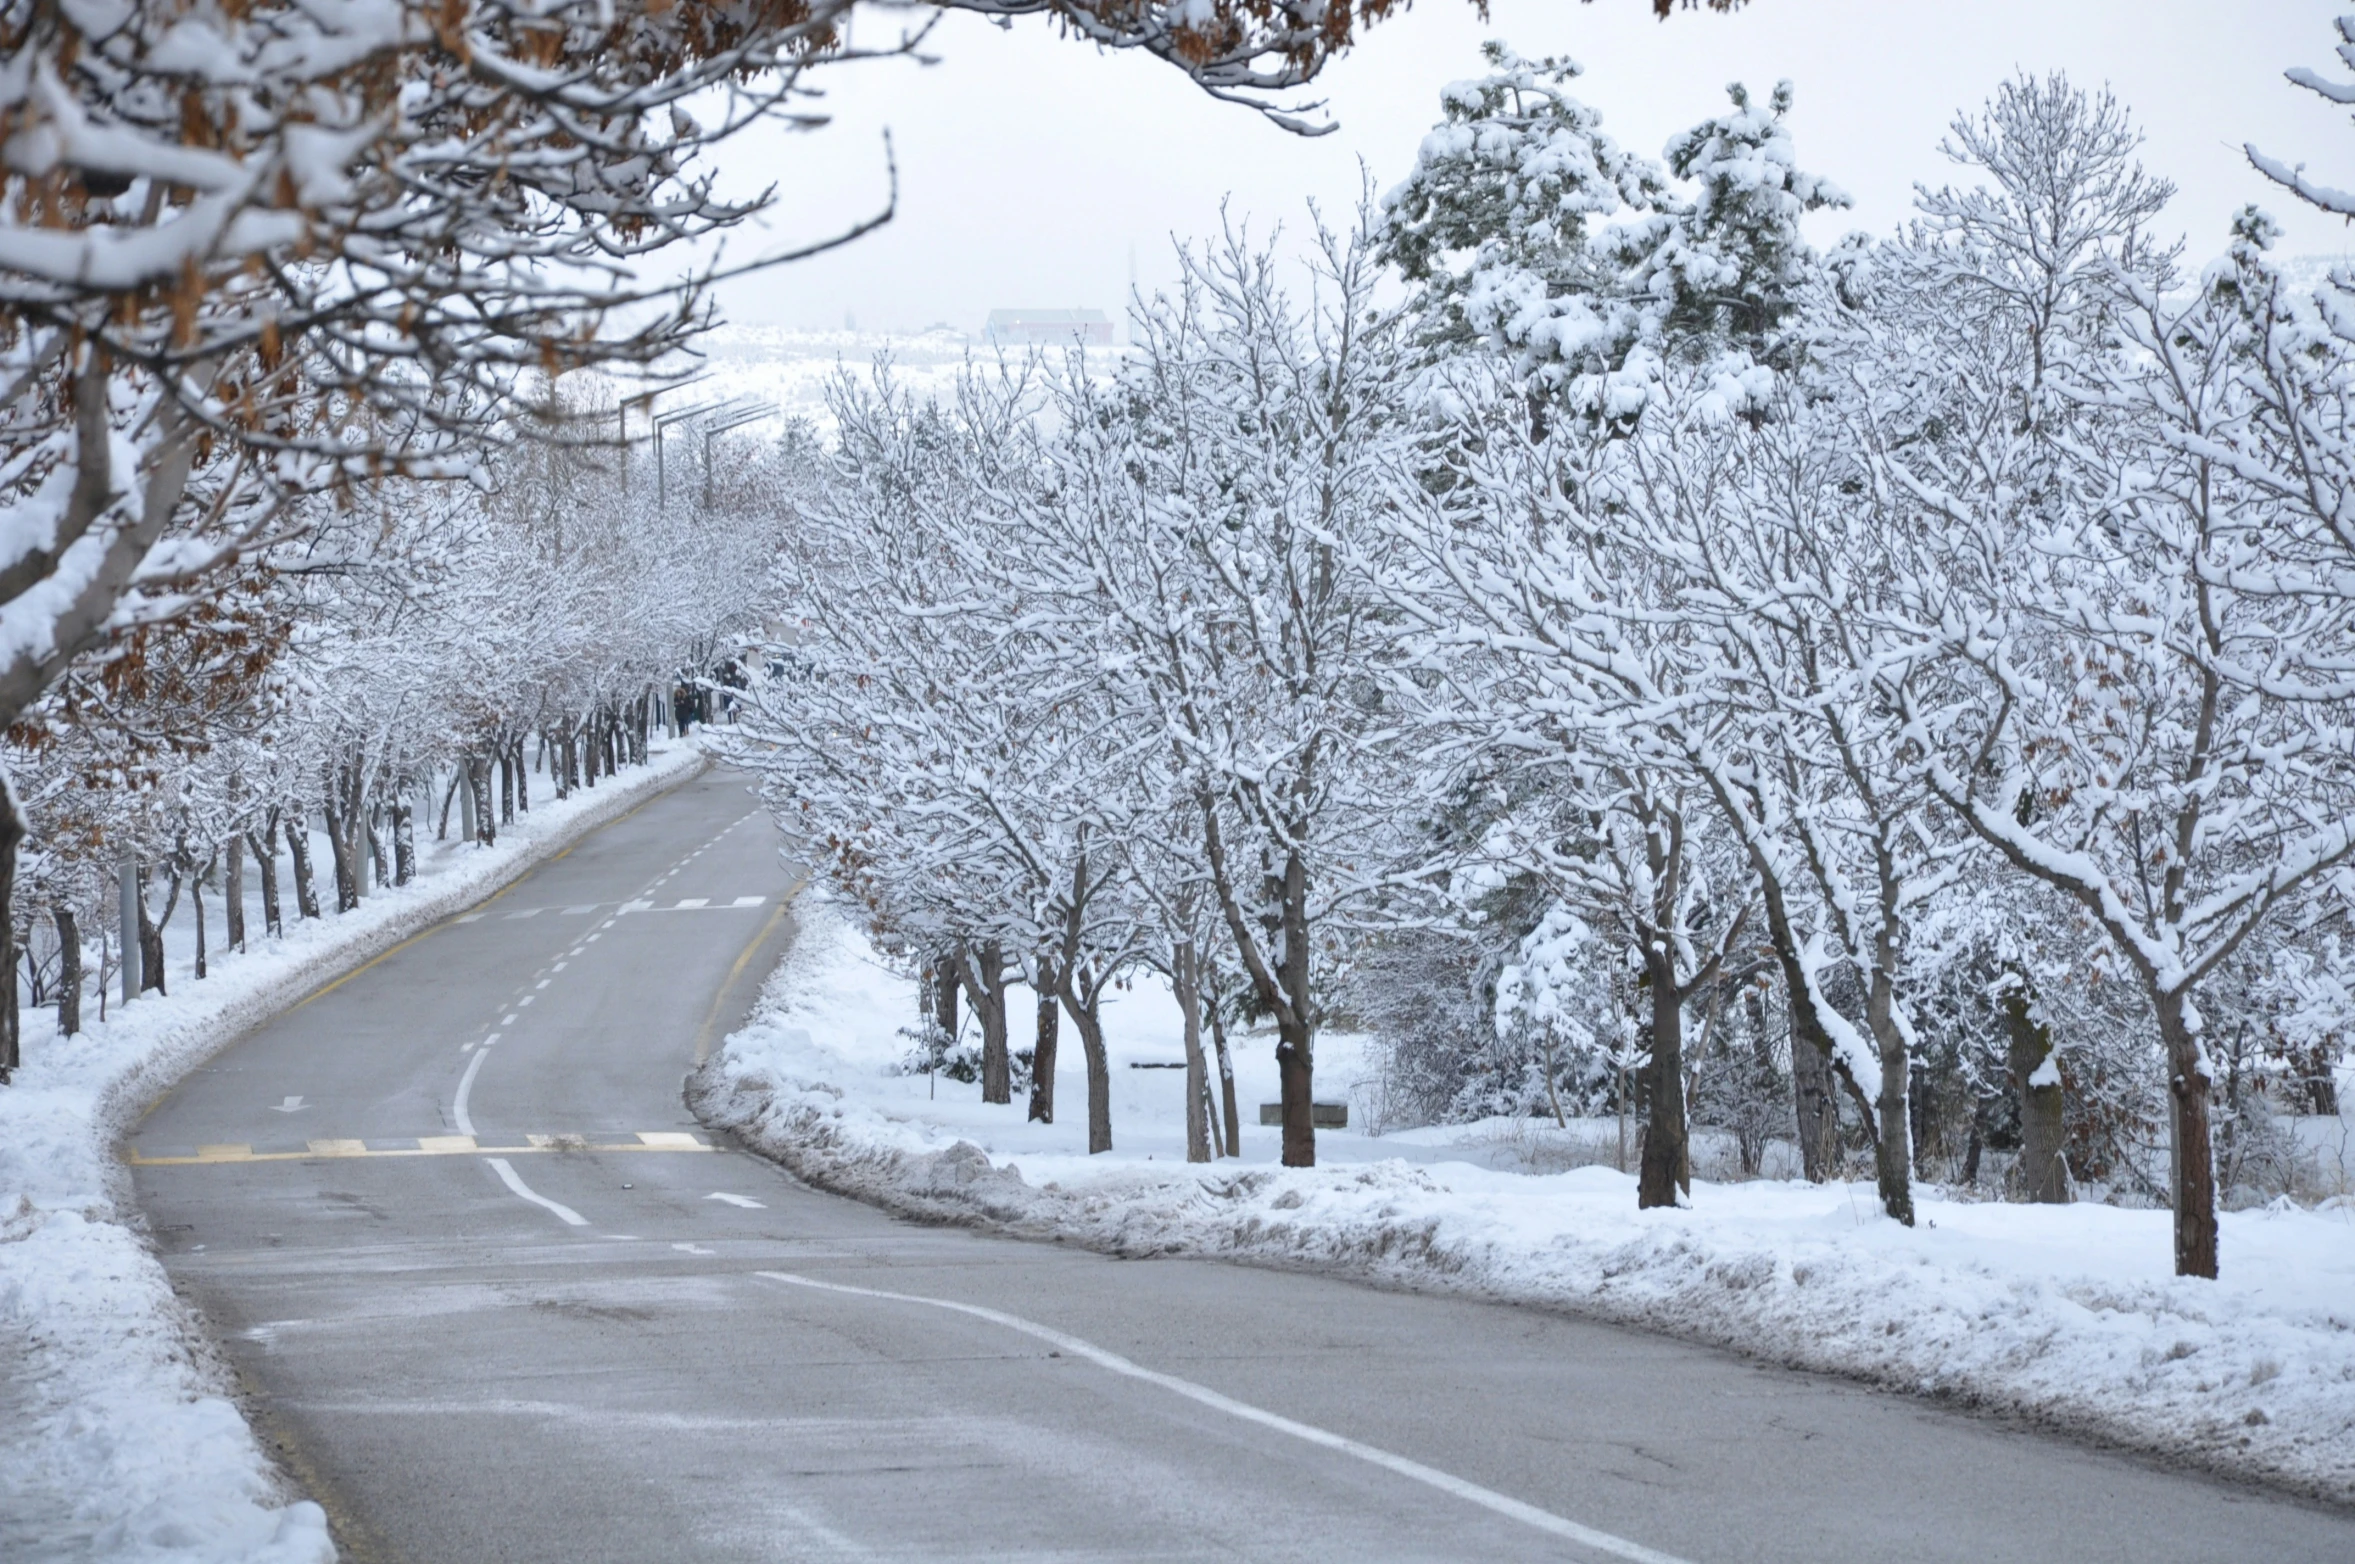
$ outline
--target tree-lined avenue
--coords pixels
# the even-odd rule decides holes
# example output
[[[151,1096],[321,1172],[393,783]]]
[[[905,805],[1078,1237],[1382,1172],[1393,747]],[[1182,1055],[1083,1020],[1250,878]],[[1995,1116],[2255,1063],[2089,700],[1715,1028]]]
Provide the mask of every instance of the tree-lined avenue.
[[[715,771],[656,799],[477,909],[361,971],[227,1050],[157,1105],[130,1138],[136,1186],[174,1280],[208,1318],[295,1479],[329,1508],[348,1558],[365,1560],[1022,1559],[2342,1559],[2355,1554],[2355,1519],[1893,1396],[1777,1370],[1665,1338],[1522,1309],[1185,1260],[1126,1260],[906,1223],[801,1185],[768,1162],[713,1142],[682,1105],[680,1078],[740,1017],[792,932],[781,910],[798,877],[736,774]]]

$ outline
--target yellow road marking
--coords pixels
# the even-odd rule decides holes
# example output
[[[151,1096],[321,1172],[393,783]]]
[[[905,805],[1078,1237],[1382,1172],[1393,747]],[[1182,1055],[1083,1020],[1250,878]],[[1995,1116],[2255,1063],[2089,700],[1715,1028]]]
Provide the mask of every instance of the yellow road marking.
[[[710,769],[710,757],[706,754],[701,765],[651,793],[637,805],[610,820],[587,830],[556,854],[524,871],[515,879],[483,899],[422,930],[288,1005],[273,1021],[305,1006],[435,933],[454,927],[462,913],[485,909],[520,886],[533,880],[547,865],[567,857],[575,848],[594,836],[633,817],[656,802],[668,797],[676,788],[698,779]],[[318,1155],[360,1155],[377,1156],[420,1155],[429,1153],[400,1151],[382,1152],[348,1151],[252,1154],[249,1147],[221,1147],[201,1148],[224,1153],[242,1150],[244,1155],[221,1155],[208,1157],[144,1159],[134,1150],[125,1150],[125,1160],[135,1165],[176,1165],[204,1161],[283,1160],[305,1158]],[[134,1125],[141,1125],[171,1093],[168,1088],[150,1097],[141,1108]],[[556,1149],[642,1150],[651,1148],[640,1146],[583,1148],[573,1144]],[[730,982],[749,958],[752,947],[748,947],[730,974]],[[545,1137],[535,1137],[532,1145],[514,1150],[546,1150],[552,1148],[540,1143]],[[719,1006],[716,999],[705,1024],[706,1031]],[[703,1058],[704,1039],[699,1034],[697,1059]],[[312,1146],[329,1145],[343,1146],[344,1142],[312,1142]],[[758,813],[757,808],[734,823]],[[573,1137],[558,1137],[571,1142]]]
[[[717,991],[704,1019],[696,1034],[694,1060],[699,1065],[707,1060],[711,1032],[721,1005],[754,954],[789,910],[795,897],[809,881],[806,875],[790,887],[759,931],[741,952]]]
[[[361,1139],[327,1139],[310,1141],[306,1150],[257,1152],[248,1144],[232,1143],[201,1145],[189,1156],[148,1156],[130,1148],[123,1159],[132,1166],[151,1167],[344,1158],[405,1158],[460,1155],[502,1156],[562,1152],[708,1152],[718,1149],[685,1132],[637,1132],[634,1141],[594,1144],[576,1136],[531,1135],[519,1146],[480,1145],[475,1137],[455,1136],[420,1137],[417,1147],[369,1149]]]

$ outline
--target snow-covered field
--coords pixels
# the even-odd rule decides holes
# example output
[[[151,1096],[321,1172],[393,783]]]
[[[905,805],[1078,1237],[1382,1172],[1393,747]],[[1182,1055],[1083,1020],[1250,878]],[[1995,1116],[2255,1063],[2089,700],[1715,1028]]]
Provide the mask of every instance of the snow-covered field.
[[[697,339],[701,377],[692,390],[674,394],[665,406],[696,400],[749,396],[776,403],[787,416],[804,418],[823,431],[831,428],[825,390],[840,371],[864,381],[879,361],[888,361],[894,381],[919,398],[952,399],[958,375],[968,363],[987,369],[999,361],[999,350],[979,336],[944,326],[916,334],[845,331],[803,331],[771,326],[724,325]],[[1120,348],[1092,350],[1089,363],[1109,366],[1117,361]],[[774,424],[747,430],[748,436],[774,433]],[[1008,361],[1020,362],[1022,350],[1007,350]]]
[[[1870,1185],[1696,1181],[1690,1210],[1637,1213],[1632,1177],[1600,1164],[1532,1174],[1531,1131],[1494,1125],[1385,1136],[1325,1131],[1316,1170],[1278,1168],[1275,1130],[1258,1127],[1256,1107],[1276,1094],[1268,1038],[1237,1039],[1244,1159],[1198,1167],[1183,1163],[1182,1071],[1127,1067],[1180,1058],[1175,1014],[1164,993],[1144,982],[1106,1007],[1113,1066],[1115,1153],[1084,1156],[1084,1073],[1066,1027],[1055,1127],[1026,1124],[1023,1106],[984,1107],[975,1086],[891,1073],[910,1045],[897,1031],[915,1013],[913,986],[881,970],[861,936],[813,892],[800,903],[801,933],[751,1024],[732,1038],[695,1084],[698,1108],[815,1182],[912,1213],[1076,1240],[1116,1252],[1212,1255],[1324,1268],[1402,1283],[1559,1306],[1692,1336],[1776,1360],[1994,1409],[2346,1500],[2355,1499],[2355,1197],[2225,1215],[2220,1282],[2173,1277],[2168,1212],[1961,1201],[1924,1189],[1914,1230],[1881,1218]],[[1319,1052],[1319,1098],[1342,1095],[1365,1070],[1354,1039],[1331,1038]],[[1026,1035],[1027,995],[1013,1034]]]
[[[221,953],[218,898],[209,908],[215,942],[211,977],[194,981],[186,897],[167,935],[169,998],[148,996],[100,1021],[91,1000],[80,1036],[56,1037],[53,1011],[25,1011],[24,1066],[0,1096],[0,1559],[311,1564],[336,1557],[320,1507],[291,1498],[228,1395],[227,1380],[140,1234],[113,1141],[147,1101],[212,1052],[328,978],[467,905],[703,763],[699,749],[680,744],[656,750],[652,763],[560,803],[544,798],[490,850],[421,839],[416,882],[372,893],[355,913],[301,922],[286,888],[286,935],[239,956]],[[248,931],[262,928],[257,891]]]

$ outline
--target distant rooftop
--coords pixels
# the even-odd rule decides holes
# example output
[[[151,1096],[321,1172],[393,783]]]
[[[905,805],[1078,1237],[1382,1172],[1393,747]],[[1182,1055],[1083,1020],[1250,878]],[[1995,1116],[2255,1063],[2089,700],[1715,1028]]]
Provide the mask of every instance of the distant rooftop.
[[[1082,308],[993,309],[984,328],[984,339],[995,345],[1018,346],[1065,347],[1074,345],[1107,346],[1113,342],[1113,324],[1102,310]]]

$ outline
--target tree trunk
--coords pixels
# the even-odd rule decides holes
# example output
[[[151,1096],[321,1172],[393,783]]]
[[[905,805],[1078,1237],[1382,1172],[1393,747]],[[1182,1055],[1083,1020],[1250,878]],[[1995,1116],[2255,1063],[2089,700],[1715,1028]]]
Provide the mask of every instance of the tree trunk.
[[[1837,1166],[1837,1108],[1833,1093],[1844,1089],[1856,1104],[1867,1128],[1877,1136],[1877,1105],[1866,1097],[1847,1066],[1837,1058],[1830,1034],[1817,1010],[1819,998],[1808,982],[1797,936],[1790,922],[1781,882],[1761,852],[1753,847],[1750,858],[1767,919],[1770,944],[1783,977],[1790,1036],[1795,1095],[1803,1096],[1800,1107],[1803,1165],[1822,1169],[1820,1177],[1829,1177]],[[1820,1086],[1821,1113],[1811,1115],[1801,1074],[1803,1049],[1814,1052],[1807,1065],[1809,1082]],[[1812,1129],[1820,1153],[1811,1165],[1806,1157]]]
[[[2022,1198],[2031,1203],[2069,1204],[2073,1199],[2065,1155],[2065,1097],[2049,1029],[2034,1017],[2034,998],[2024,974],[2015,973],[2001,1000],[2007,1031],[2009,1069],[2019,1096],[2022,1136],[2019,1166]]]
[[[959,979],[963,963],[960,951],[952,948],[936,957],[930,993],[934,1004],[933,1021],[941,1040],[940,1047],[945,1052],[954,1048],[959,1029],[958,998],[961,986]]]
[[[9,1080],[21,1063],[21,1021],[18,1005],[13,904],[19,847],[27,832],[11,786],[0,779],[0,969],[6,972],[5,994],[0,996],[0,1084]]]
[[[310,852],[306,817],[300,810],[286,822],[286,836],[300,916],[305,919],[316,919],[321,915],[312,880]]]
[[[1296,1017],[1278,1017],[1277,1057],[1282,1124],[1281,1165],[1288,1167],[1312,1167],[1316,1164],[1313,1118],[1313,1061],[1307,1027]]]
[[[232,831],[225,846],[227,856],[224,891],[226,943],[230,949],[242,952],[246,947],[244,908],[244,842],[241,834]]]
[[[1073,976],[1079,964],[1075,963],[1064,972],[1063,995],[1065,1006],[1079,1035],[1087,1071],[1088,1154],[1093,1155],[1113,1150],[1110,1105],[1110,1082],[1108,1055],[1100,1023],[1100,988],[1089,987]]]
[[[1282,880],[1281,925],[1283,939],[1276,970],[1286,1003],[1277,1009],[1278,1035],[1277,1052],[1282,1116],[1282,1166],[1314,1167],[1316,1159],[1313,1113],[1313,1017],[1310,970],[1312,940],[1306,910],[1306,864],[1296,850],[1288,855]]]
[[[390,865],[386,839],[387,829],[380,829],[380,824],[387,824],[385,818],[386,810],[381,806],[372,806],[366,814],[366,862],[371,868],[370,889],[380,889],[395,879]]]
[[[512,742],[516,810],[519,815],[529,813],[529,771],[524,762],[524,737],[518,736]]]
[[[1649,1101],[1649,1120],[1640,1146],[1638,1208],[1673,1207],[1677,1202],[1679,1176],[1683,1168],[1687,1128],[1684,1103],[1682,1029],[1683,1000],[1676,981],[1674,950],[1663,938],[1648,938],[1643,954],[1651,1000],[1650,1045],[1645,1085]]]
[[[1223,1024],[1223,1008],[1220,995],[1214,986],[1206,986],[1206,1007],[1219,1078],[1221,1103],[1224,1117],[1226,1156],[1240,1158],[1240,1116],[1232,1061]]]
[[[141,957],[141,992],[151,989],[162,995],[168,995],[164,966],[165,954],[160,926],[150,915],[146,901],[146,893],[149,870],[142,868],[138,875],[137,916],[137,934]],[[178,881],[175,875],[165,914],[167,920],[177,901]]]
[[[200,981],[208,976],[208,956],[205,919],[202,899],[203,891],[204,871],[200,870],[189,878],[195,939],[194,978]]]
[[[337,795],[342,791],[335,779],[331,778],[327,787],[324,820],[330,847],[337,908],[340,915],[355,910],[360,903],[354,822],[347,817],[345,800]]]
[[[138,868],[134,861],[126,858],[117,869],[117,964],[121,982],[121,1002],[127,1006],[144,988],[144,975],[141,969],[141,948],[137,931],[142,918],[141,903],[143,896]],[[106,1018],[102,988],[101,1021]]]
[[[938,1004],[936,990],[942,976],[938,963],[925,963],[918,969],[917,1032],[928,1076],[936,1074],[944,1050],[937,1031]]]
[[[1033,1077],[1027,1117],[1029,1121],[1052,1124],[1054,1120],[1054,1089],[1060,1015],[1056,982],[1051,968],[1042,958],[1033,982],[1036,999],[1036,1024],[1033,1060]]]
[[[498,746],[496,762],[499,779],[499,819],[501,824],[511,824],[515,817],[515,770],[509,748],[504,742]]]
[[[366,777],[356,762],[346,768],[341,803],[348,855],[352,870],[353,910],[370,888],[371,843],[370,838],[372,803]]]
[[[1825,1045],[1808,1036],[1809,1029],[1796,1009],[1790,1012],[1789,1041],[1797,1136],[1804,1178],[1815,1183],[1827,1182],[1838,1170],[1839,1157],[1836,1088]]]
[[[283,933],[280,906],[276,853],[280,822],[278,809],[272,808],[266,814],[263,834],[257,838],[249,834],[248,841],[254,852],[262,896],[266,937],[277,937]]]
[[[2187,995],[2179,990],[2153,995],[2168,1064],[2174,1152],[2173,1182],[2176,1274],[2214,1279],[2218,1273],[2218,1232],[2214,1165],[2210,1118],[2211,1084],[2197,1033],[2187,1010]]]
[[[477,843],[486,847],[496,844],[496,820],[492,809],[490,767],[486,757],[476,754],[467,757],[470,793],[474,801],[474,815]]]
[[[1179,943],[1172,952],[1171,975],[1173,992],[1181,1012],[1186,1084],[1186,1152],[1188,1163],[1212,1161],[1207,1070],[1202,1040],[1197,955],[1192,943]]]
[[[1872,974],[1867,1018],[1882,1072],[1877,1102],[1878,1130],[1875,1147],[1878,1192],[1886,1214],[1910,1227],[1916,1222],[1910,1187],[1912,1157],[1910,1103],[1910,1054],[1896,1012],[1892,963],[1877,966]]]
[[[405,886],[411,882],[415,873],[415,852],[413,808],[406,795],[401,795],[393,806],[394,870],[396,884]]]
[[[1008,966],[1001,944],[986,941],[977,951],[968,953],[962,965],[972,1006],[982,1034],[981,1085],[984,1104],[1011,1104],[1011,1067],[1006,1009]]]
[[[80,1029],[80,1007],[84,977],[80,937],[75,915],[70,908],[60,904],[52,908],[60,949],[60,970],[58,984],[58,1033],[63,1036],[76,1035]]]

